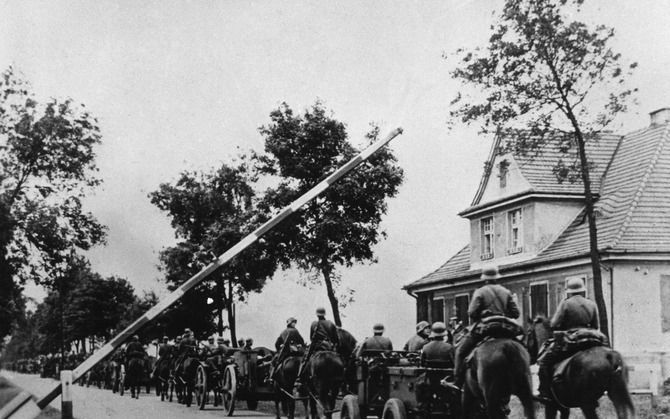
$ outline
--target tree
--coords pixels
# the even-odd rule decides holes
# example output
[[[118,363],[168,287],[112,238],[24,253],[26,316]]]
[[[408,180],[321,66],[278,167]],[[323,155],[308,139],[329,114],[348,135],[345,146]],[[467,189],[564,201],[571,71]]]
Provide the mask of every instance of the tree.
[[[161,184],[158,190],[150,194],[151,202],[170,215],[177,237],[183,240],[175,246],[161,251],[161,267],[165,273],[165,279],[171,289],[176,288],[221,254],[234,245],[269,218],[255,206],[255,193],[252,186],[254,179],[250,174],[246,160],[242,158],[239,162],[233,165],[222,164],[219,168],[204,172],[184,172],[174,184]],[[221,310],[227,311],[232,342],[236,341],[234,309],[235,301],[244,301],[248,292],[258,292],[275,272],[276,263],[267,248],[261,244],[255,244],[214,273],[210,280],[203,282],[184,296],[177,309],[193,313],[205,311],[210,315],[199,317],[204,320],[218,314],[218,330],[221,334],[224,328]],[[209,297],[216,304],[206,305]]]
[[[94,148],[102,141],[97,122],[81,105],[75,105],[71,99],[62,100],[51,99],[42,104],[38,103],[31,92],[28,84],[11,67],[0,75],[0,308],[0,337],[9,334],[13,320],[19,311],[21,286],[29,279],[48,286],[53,285],[52,279],[57,277],[65,267],[65,261],[73,248],[86,250],[105,240],[105,230],[90,213],[83,211],[81,200],[86,192],[101,183],[94,175],[96,169]]]
[[[615,31],[603,25],[591,26],[572,18],[579,14],[583,0],[507,0],[492,30],[487,47],[483,50],[462,51],[459,65],[451,74],[478,92],[477,96],[464,97],[460,93],[453,103],[458,106],[450,115],[466,123],[481,121],[484,133],[499,129],[507,142],[501,152],[511,150],[520,153],[539,153],[552,142],[558,143],[565,156],[553,170],[559,181],[580,179],[583,184],[585,201],[585,215],[588,222],[590,243],[589,252],[592,266],[596,301],[601,319],[607,319],[606,308],[603,295],[593,195],[589,170],[591,164],[585,150],[587,141],[597,141],[598,134],[611,124],[617,115],[625,111],[636,89],[626,88],[626,80],[637,64],[625,65],[609,45]],[[606,320],[601,323],[602,332],[609,334]]]
[[[387,236],[380,228],[380,222],[387,209],[387,199],[396,196],[404,175],[391,151],[386,148],[379,151],[355,171],[327,189],[321,197],[308,204],[268,234],[269,248],[275,249],[277,257],[284,268],[295,266],[305,273],[308,280],[319,282],[319,275],[323,280],[336,324],[341,325],[340,300],[336,294],[340,281],[337,266],[351,267],[354,263],[375,262],[373,246]],[[265,154],[255,156],[259,174],[278,178],[278,185],[267,190],[263,199],[263,206],[272,211],[285,207],[359,152],[349,143],[345,125],[328,115],[322,104],[318,101],[302,115],[296,115],[286,103],[270,113],[271,123],[259,129],[265,140]],[[373,128],[367,137],[371,143],[378,138],[379,129]]]

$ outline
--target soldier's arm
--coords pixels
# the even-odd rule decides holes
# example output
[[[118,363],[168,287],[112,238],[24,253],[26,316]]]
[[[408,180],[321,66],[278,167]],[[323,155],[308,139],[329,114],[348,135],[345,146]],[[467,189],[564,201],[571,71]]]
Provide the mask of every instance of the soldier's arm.
[[[597,305],[594,310],[591,322],[592,323],[592,327],[598,330],[600,330],[600,326],[599,315],[597,307]]]
[[[506,316],[512,318],[512,319],[516,319],[519,317],[520,313],[519,309],[511,293],[510,292],[508,296],[507,307],[507,311]]]
[[[276,351],[279,351],[281,346],[283,343],[282,335],[281,335],[276,339],[275,344]]]
[[[305,343],[304,340],[300,333],[296,333],[296,339],[295,337],[296,344],[303,345],[304,347]]]
[[[550,325],[552,329],[557,330],[562,330],[562,324],[564,319],[565,303],[566,300],[562,300],[559,304],[559,305],[551,320]]]
[[[482,307],[481,306],[481,296],[478,289],[473,295],[472,301],[470,303],[468,310],[468,314],[470,318],[474,321],[480,320]]]

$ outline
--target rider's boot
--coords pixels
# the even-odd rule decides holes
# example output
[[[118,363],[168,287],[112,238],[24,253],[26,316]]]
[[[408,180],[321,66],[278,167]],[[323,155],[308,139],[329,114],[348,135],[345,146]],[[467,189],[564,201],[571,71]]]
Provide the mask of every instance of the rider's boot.
[[[538,390],[540,399],[544,399],[546,401],[550,401],[553,399],[551,393],[551,367],[548,365],[540,365],[538,371],[539,385]]]

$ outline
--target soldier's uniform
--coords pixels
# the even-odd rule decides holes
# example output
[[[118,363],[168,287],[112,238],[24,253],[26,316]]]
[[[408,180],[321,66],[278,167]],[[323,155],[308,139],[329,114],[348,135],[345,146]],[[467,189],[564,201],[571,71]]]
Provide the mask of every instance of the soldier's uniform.
[[[298,391],[302,385],[302,381],[304,372],[304,368],[312,354],[319,350],[330,350],[337,351],[339,344],[339,336],[337,332],[337,328],[335,324],[329,320],[325,319],[326,312],[324,308],[320,307],[316,309],[317,320],[313,322],[310,327],[310,344],[308,349],[303,358],[299,367],[298,375],[295,383],[294,392]]]
[[[454,386],[461,388],[465,378],[465,359],[484,337],[477,332],[477,323],[490,316],[504,316],[515,320],[520,314],[511,292],[506,288],[493,282],[500,278],[497,266],[483,269],[481,277],[487,284],[475,291],[468,309],[468,314],[473,324],[472,329],[462,339],[456,349],[455,356],[455,368],[454,373],[455,379]]]
[[[304,340],[299,332],[295,327],[297,319],[293,317],[289,317],[286,321],[286,327],[280,334],[275,342],[276,354],[272,361],[269,376],[270,379],[274,379],[275,373],[277,370],[277,366],[281,364],[291,353],[292,347],[299,351],[301,351],[305,344]]]
[[[421,354],[421,365],[432,368],[449,368],[453,367],[454,359],[454,349],[452,345],[444,341],[444,338],[447,334],[447,330],[446,325],[442,322],[435,322],[431,328],[431,333],[430,335],[431,341],[424,345]]]
[[[295,327],[295,323],[298,321],[292,317],[287,320],[287,327],[281,332],[279,336],[275,342],[275,347],[277,352],[279,352],[284,344],[293,345],[299,345],[304,346],[305,342],[298,330]]]
[[[368,350],[389,351],[393,350],[393,346],[391,340],[383,335],[385,329],[382,324],[375,324],[373,327],[373,336],[366,338],[359,348],[358,355],[360,355],[363,351]]]
[[[135,358],[143,358],[146,356],[146,352],[143,346],[139,341],[139,337],[135,334],[132,341],[127,345],[126,350],[126,359]]]
[[[571,278],[567,284],[567,297],[561,301],[550,323],[552,330],[557,331],[566,331],[576,329],[599,329],[599,325],[598,312],[596,304],[583,296],[586,290],[583,281],[579,278]],[[547,398],[551,398],[550,392],[552,368],[558,362],[565,358],[566,354],[564,350],[560,347],[554,339],[549,339],[545,344],[543,352],[538,359],[538,364],[539,391],[541,396]]]
[[[425,321],[420,321],[416,326],[416,334],[411,337],[404,346],[403,350],[411,352],[420,352],[424,346],[428,343],[428,336],[430,332],[431,327],[429,323]]]

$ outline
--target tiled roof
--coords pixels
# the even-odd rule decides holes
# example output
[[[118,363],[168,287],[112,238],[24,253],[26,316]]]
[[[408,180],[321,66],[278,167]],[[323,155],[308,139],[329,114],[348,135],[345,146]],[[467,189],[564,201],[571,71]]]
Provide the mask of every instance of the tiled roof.
[[[602,156],[616,152],[609,162],[601,161],[600,175],[596,184],[600,185],[600,198],[596,205],[599,248],[604,251],[649,252],[670,252],[670,123],[634,132],[623,137],[617,148],[611,149],[615,135],[602,143],[608,150]],[[582,211],[553,243],[540,252],[535,258],[500,268],[515,268],[538,263],[545,263],[588,254],[589,242],[588,224]],[[475,275],[479,270],[471,270],[469,265],[470,247],[466,246],[437,270],[406,286],[412,288]],[[547,180],[540,175],[535,181],[538,186]]]
[[[553,171],[561,159],[566,165],[577,159],[577,151],[575,146],[566,153],[561,151],[559,142],[556,137],[547,141],[540,154],[532,153],[525,155],[514,155],[515,159],[523,176],[530,184],[533,192],[542,193],[572,193],[583,194],[583,184],[580,178],[572,181],[567,180],[559,183]],[[591,170],[592,190],[597,192],[600,188],[603,175],[622,137],[611,133],[601,133],[598,138],[588,141],[586,147],[589,160],[592,166]],[[471,206],[487,205],[485,202],[480,202],[481,196],[491,174],[485,175],[476,194]],[[493,148],[497,148],[499,142],[504,142],[506,138],[497,138]],[[495,156],[493,152],[488,159],[491,164]]]

